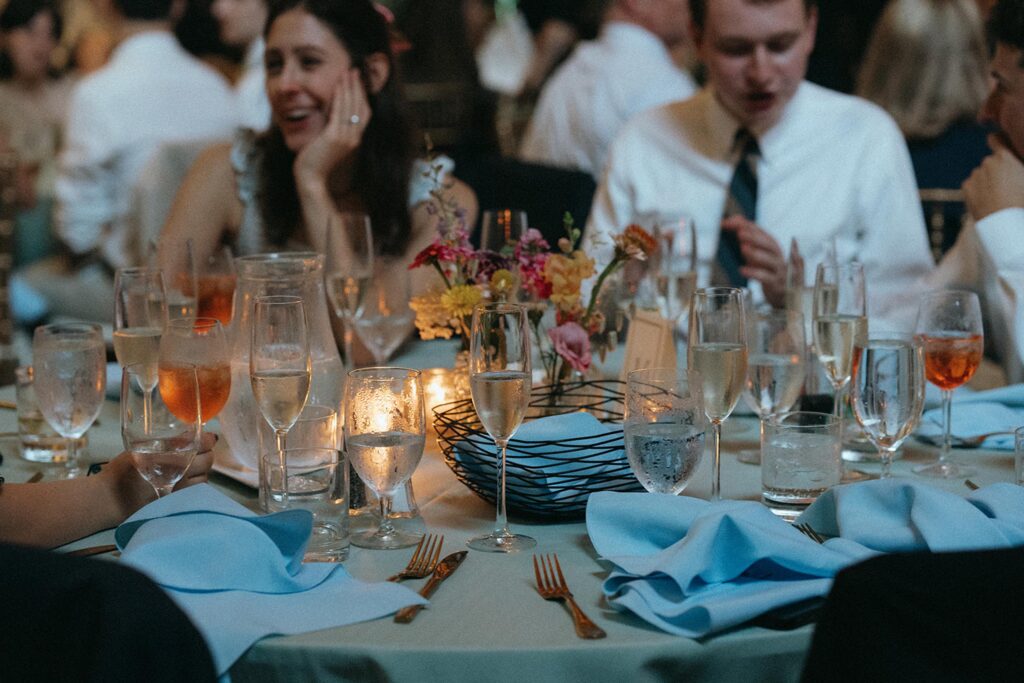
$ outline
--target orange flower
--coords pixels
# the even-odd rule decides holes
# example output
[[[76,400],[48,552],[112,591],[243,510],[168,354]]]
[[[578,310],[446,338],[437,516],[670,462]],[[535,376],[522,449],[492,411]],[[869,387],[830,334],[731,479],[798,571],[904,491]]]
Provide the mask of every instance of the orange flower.
[[[632,259],[645,260],[656,249],[656,241],[649,233],[637,224],[630,224],[625,230],[614,238],[616,259]]]

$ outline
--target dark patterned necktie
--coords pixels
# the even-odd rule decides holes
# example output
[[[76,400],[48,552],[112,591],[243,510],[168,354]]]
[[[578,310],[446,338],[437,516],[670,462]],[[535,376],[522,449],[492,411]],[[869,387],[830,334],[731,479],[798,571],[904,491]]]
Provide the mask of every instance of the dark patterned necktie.
[[[760,155],[757,140],[745,129],[740,129],[736,135],[734,147],[742,150],[731,181],[722,217],[741,215],[752,221],[756,221],[757,190],[756,157]],[[739,269],[744,263],[736,233],[732,231],[721,231],[717,256],[718,265],[723,279],[733,286],[742,287],[747,285],[747,279],[740,274]]]

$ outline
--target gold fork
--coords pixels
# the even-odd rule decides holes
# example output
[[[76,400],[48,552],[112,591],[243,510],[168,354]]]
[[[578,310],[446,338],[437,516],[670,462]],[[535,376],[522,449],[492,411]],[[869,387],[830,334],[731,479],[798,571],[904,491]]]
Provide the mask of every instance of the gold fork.
[[[438,536],[432,534],[421,537],[406,567],[398,573],[388,578],[387,581],[396,582],[406,579],[417,579],[426,577],[433,572],[438,561],[444,540],[444,535]]]
[[[536,554],[533,558],[533,562],[538,593],[546,600],[563,600],[570,608],[577,634],[580,638],[589,639],[598,639],[606,637],[606,632],[598,626],[580,609],[567,585],[556,554],[552,554],[546,557],[542,556],[539,564]]]
[[[812,540],[819,544],[823,544],[826,539],[808,524],[805,523],[793,524],[796,529]]]

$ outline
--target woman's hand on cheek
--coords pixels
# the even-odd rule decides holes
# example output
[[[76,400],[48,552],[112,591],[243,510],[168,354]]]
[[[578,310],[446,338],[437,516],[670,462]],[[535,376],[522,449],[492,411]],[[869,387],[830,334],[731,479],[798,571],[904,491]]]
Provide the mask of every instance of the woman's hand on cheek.
[[[372,114],[365,93],[358,69],[353,68],[346,72],[336,86],[325,126],[317,136],[298,153],[295,163],[296,178],[300,182],[325,182],[329,175],[338,165],[353,162]]]

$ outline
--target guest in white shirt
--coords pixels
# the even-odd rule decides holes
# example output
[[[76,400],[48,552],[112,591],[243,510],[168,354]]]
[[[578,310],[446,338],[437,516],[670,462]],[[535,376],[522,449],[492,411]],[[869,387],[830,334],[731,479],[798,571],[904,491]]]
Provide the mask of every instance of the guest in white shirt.
[[[579,169],[599,178],[611,141],[628,119],[646,109],[689,97],[697,90],[693,78],[674,62],[670,53],[687,40],[688,13],[685,0],[615,0],[608,9],[598,40],[581,43],[545,85],[521,146],[520,157],[525,160],[564,168]]]
[[[838,259],[864,262],[869,292],[869,313],[876,316],[886,313],[889,297],[930,272],[933,267],[909,155],[899,128],[883,110],[863,100],[833,92],[803,80],[814,43],[817,15],[814,0],[690,0],[692,34],[698,55],[708,69],[708,85],[691,99],[650,110],[632,119],[613,143],[588,223],[588,234],[604,242],[598,253],[610,254],[611,235],[629,224],[689,216],[696,222],[699,254],[706,260],[701,283],[709,281],[708,264],[717,259],[720,236],[735,237],[739,267],[729,279],[748,278],[755,295],[781,307],[785,294],[786,260],[782,246],[796,239],[808,264],[820,263],[834,243]],[[726,215],[726,201],[732,198],[743,161],[753,167],[755,207],[741,215]],[[755,142],[737,143],[742,130]]]
[[[265,74],[263,62],[264,44],[262,33],[267,18],[268,10],[266,0],[214,0],[211,6],[211,12],[218,22],[220,39],[227,45],[245,48],[245,60],[242,73],[235,85],[237,96],[241,125],[258,132],[266,130],[270,123],[270,108],[265,89]]]

